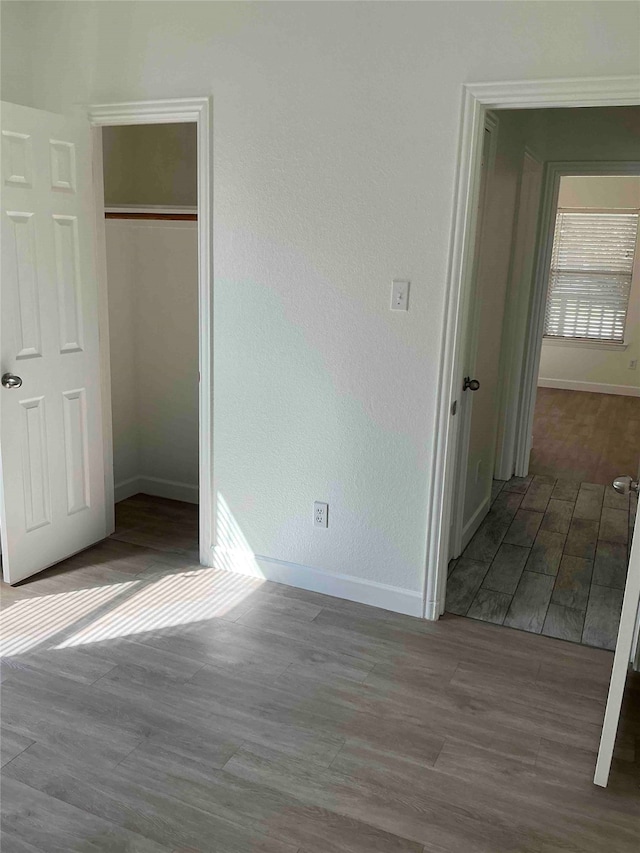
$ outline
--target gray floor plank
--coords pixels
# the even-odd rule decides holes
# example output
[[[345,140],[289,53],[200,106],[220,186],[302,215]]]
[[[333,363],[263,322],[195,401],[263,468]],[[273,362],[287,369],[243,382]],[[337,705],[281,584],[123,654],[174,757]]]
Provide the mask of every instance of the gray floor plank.
[[[545,636],[550,636],[579,643],[581,641],[585,617],[585,611],[574,609],[550,602],[542,631]]]
[[[566,554],[562,559],[553,592],[553,603],[578,610],[586,610],[593,569],[592,561]]]
[[[502,512],[490,512],[481,524],[464,551],[463,557],[480,562],[490,562],[495,555],[509,526],[510,517],[505,519]]]
[[[530,510],[526,510],[520,509],[516,514],[504,538],[504,543],[526,547],[532,546],[543,519],[543,513]]]
[[[590,560],[594,559],[598,536],[599,522],[597,521],[574,517],[571,522],[567,537],[564,546],[564,554],[579,557]]]
[[[542,477],[534,477],[522,501],[521,506],[522,509],[532,510],[544,513],[554,490],[555,481]]]
[[[622,494],[615,490],[612,485],[606,485],[604,493],[604,507],[617,509],[628,510],[630,505],[630,498],[629,494]]]
[[[482,583],[483,588],[512,595],[516,589],[526,562],[530,554],[529,549],[518,546],[502,543]]]
[[[6,834],[20,838],[47,853],[69,853],[73,851],[89,851],[98,853],[170,853],[172,845],[154,841],[66,802],[58,797],[49,795],[9,776],[9,764],[4,773],[2,789],[3,849],[5,848]],[[40,770],[44,774],[46,767],[40,764]],[[62,792],[62,787],[55,790]]]
[[[529,475],[525,477],[519,477],[515,476],[505,483],[503,487],[503,491],[510,491],[525,494],[533,478],[533,475]]]
[[[557,480],[552,495],[552,499],[575,503],[577,498],[580,486],[579,481],[561,478]]]
[[[114,840],[120,836],[132,835],[132,849],[148,849],[184,847],[205,850],[214,838],[217,847],[230,853],[248,853],[255,850],[261,853],[296,853],[297,847],[269,836],[250,826],[244,826],[220,817],[191,804],[179,788],[179,779],[173,774],[171,792],[149,790],[141,773],[132,779],[130,774],[116,768],[109,773],[95,774],[88,766],[66,761],[64,756],[36,745],[32,753],[26,752],[7,767],[5,778],[30,786],[83,813],[92,821],[104,821],[113,827]],[[113,845],[113,850],[130,849]]]
[[[523,494],[519,492],[506,491],[502,490],[493,502],[487,518],[492,523],[497,524],[500,522],[506,522],[510,523],[521,504],[523,499]]]
[[[507,594],[490,589],[480,588],[467,614],[468,617],[498,624],[503,623],[512,598],[512,594]]]
[[[627,548],[624,544],[599,541],[596,550],[592,583],[596,585],[624,589],[626,581],[628,562]]]
[[[602,511],[599,534],[598,538],[604,541],[625,544],[628,542],[629,535],[628,526],[628,513],[624,510],[604,507]]]
[[[524,571],[504,622],[505,625],[536,633],[541,632],[552,592],[554,581],[553,577],[537,573]]]
[[[564,543],[566,537],[562,534],[540,529],[533,544],[531,551],[526,564],[526,570],[551,575],[556,575],[558,570],[563,552]]]
[[[463,556],[459,560],[455,569],[448,580],[445,607],[448,612],[462,615],[466,614],[490,566],[487,562],[482,562]]]
[[[583,634],[583,642],[603,648],[615,649],[623,595],[623,590],[592,585],[587,606]]]
[[[604,486],[596,484],[586,483],[582,483],[578,494],[574,511],[574,518],[599,521],[603,504],[604,490]]]
[[[573,513],[574,505],[571,501],[552,499],[549,502],[540,528],[547,531],[566,535],[568,531]]]
[[[14,758],[34,743],[34,741],[15,731],[7,725],[0,725],[0,766],[3,766]]]

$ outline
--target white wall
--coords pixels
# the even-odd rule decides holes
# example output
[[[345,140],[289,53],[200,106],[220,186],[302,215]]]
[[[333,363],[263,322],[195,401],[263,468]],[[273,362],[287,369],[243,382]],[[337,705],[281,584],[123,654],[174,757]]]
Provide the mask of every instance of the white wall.
[[[638,367],[634,370],[629,369],[629,361],[640,359],[640,252],[637,248],[625,334],[626,349],[601,349],[574,344],[559,344],[543,341],[539,374],[540,386],[561,387],[623,394],[628,387],[632,393],[640,384]],[[560,182],[559,207],[594,208],[631,208],[640,209],[640,177],[563,177]]]
[[[31,106],[64,110],[83,104],[212,94],[214,106],[215,428],[215,485],[252,549],[268,557],[404,588],[419,598],[425,567],[426,501],[433,457],[435,406],[462,87],[463,82],[637,74],[639,7],[627,2],[265,3],[45,3],[30,3],[33,22],[25,39],[18,27],[5,27],[4,38],[21,42],[5,60],[32,64]],[[389,312],[390,282],[395,276],[412,280],[409,314]],[[330,501],[330,529],[312,528],[312,501]],[[6,99],[27,97],[15,74],[4,77]]]
[[[114,476],[117,497],[152,489],[169,497],[197,500],[198,478],[198,378],[197,227],[196,222],[106,220],[114,449]],[[147,477],[159,483],[139,482]]]
[[[109,327],[114,465],[114,481],[117,487],[140,474],[138,399],[138,377],[136,343],[134,328],[137,320],[136,267],[136,250],[133,238],[135,231],[125,220],[106,220],[106,243],[108,283]]]

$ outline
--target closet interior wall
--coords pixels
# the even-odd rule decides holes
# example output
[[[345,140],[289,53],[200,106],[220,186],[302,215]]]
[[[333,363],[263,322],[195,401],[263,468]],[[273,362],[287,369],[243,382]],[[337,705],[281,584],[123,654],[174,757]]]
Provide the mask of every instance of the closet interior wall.
[[[198,256],[197,221],[118,218],[106,218],[106,236],[113,431],[115,496],[116,502],[139,492],[194,502],[198,500]],[[107,209],[120,203],[143,208],[150,204],[177,204],[170,186],[179,184],[164,176],[165,197],[149,196],[144,187],[158,187],[153,175],[138,177],[138,199],[129,190],[124,201],[113,197],[113,186],[122,189],[122,174],[114,181],[119,165],[126,176],[144,171],[144,149],[128,148],[122,139],[108,138],[105,145],[105,193]],[[187,173],[175,147],[163,158],[157,149],[148,158],[150,168],[167,170],[173,167],[184,180]],[[182,192],[177,203],[183,206],[189,199],[189,193]],[[107,128],[111,132],[130,132],[139,128]],[[191,153],[185,145],[185,157]]]

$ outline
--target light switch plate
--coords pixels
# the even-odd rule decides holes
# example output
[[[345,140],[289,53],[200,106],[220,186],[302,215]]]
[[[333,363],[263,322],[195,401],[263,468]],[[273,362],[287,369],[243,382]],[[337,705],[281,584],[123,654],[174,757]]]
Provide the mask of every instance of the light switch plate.
[[[392,285],[391,306],[391,310],[402,311],[408,311],[408,299],[410,282],[406,280],[393,280]]]

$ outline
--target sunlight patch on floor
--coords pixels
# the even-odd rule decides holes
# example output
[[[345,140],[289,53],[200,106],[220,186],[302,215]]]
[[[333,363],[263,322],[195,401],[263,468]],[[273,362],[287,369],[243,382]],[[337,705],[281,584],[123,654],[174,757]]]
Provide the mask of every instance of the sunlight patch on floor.
[[[46,640],[67,629],[90,613],[137,584],[136,580],[102,587],[83,589],[49,595],[26,598],[8,607],[3,611],[0,624],[0,649],[3,656],[19,654],[43,644]]]
[[[248,597],[265,582],[249,544],[222,495],[217,493],[218,524],[218,542],[215,568],[204,567],[184,569],[161,567],[162,575],[156,578],[148,573],[135,579],[87,589],[74,589],[64,592],[41,596],[29,596],[6,608],[1,618],[2,655],[8,656],[26,652],[38,647],[61,649],[155,631],[221,617],[234,620],[252,607]],[[72,584],[77,573],[78,583],[82,580],[82,566],[66,575],[65,581]]]
[[[227,572],[206,568],[168,574],[159,580],[147,584],[110,610],[57,645],[59,649],[121,637],[129,636],[228,615],[242,603],[244,599],[263,584],[261,580],[235,576]],[[247,610],[249,605],[238,611],[238,615]]]

